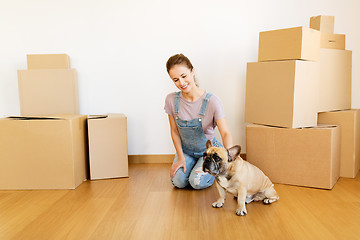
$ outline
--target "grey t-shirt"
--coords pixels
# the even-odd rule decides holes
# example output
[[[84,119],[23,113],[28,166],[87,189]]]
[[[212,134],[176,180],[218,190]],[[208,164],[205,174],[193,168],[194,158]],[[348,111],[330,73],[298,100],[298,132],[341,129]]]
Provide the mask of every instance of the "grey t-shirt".
[[[216,122],[217,120],[225,118],[224,110],[222,105],[220,99],[214,95],[212,95],[209,100],[209,102],[205,114],[203,118],[202,123],[203,130],[208,140],[213,140],[214,136],[214,130],[217,125]],[[185,120],[191,120],[199,117],[199,115],[202,104],[207,92],[205,92],[199,99],[193,102],[187,101],[183,96],[181,92],[180,94],[179,111],[178,115],[180,119]],[[165,100],[165,112],[171,116],[175,119],[175,92],[168,94]]]

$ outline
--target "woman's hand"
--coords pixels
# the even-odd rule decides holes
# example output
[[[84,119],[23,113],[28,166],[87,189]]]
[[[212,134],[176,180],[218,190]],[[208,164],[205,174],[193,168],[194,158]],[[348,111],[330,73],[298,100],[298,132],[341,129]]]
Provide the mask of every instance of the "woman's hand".
[[[170,173],[170,177],[173,178],[178,169],[182,167],[183,169],[184,174],[186,171],[186,163],[185,159],[180,160],[180,158],[177,162],[173,163],[172,167],[171,165]]]

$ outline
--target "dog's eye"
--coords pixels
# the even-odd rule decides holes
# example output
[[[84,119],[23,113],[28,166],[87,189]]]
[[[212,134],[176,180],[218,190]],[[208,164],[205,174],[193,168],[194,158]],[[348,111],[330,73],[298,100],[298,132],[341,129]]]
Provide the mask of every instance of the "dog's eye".
[[[214,158],[215,162],[220,162],[221,160],[221,158],[217,156],[212,157]]]

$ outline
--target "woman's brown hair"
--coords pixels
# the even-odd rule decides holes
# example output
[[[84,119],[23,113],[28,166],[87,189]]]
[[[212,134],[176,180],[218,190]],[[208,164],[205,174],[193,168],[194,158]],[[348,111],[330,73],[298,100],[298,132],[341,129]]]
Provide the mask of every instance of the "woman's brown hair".
[[[178,54],[171,56],[168,60],[166,64],[167,71],[169,74],[170,69],[174,66],[180,64],[182,64],[186,66],[191,70],[193,70],[193,66],[188,58],[182,54]]]

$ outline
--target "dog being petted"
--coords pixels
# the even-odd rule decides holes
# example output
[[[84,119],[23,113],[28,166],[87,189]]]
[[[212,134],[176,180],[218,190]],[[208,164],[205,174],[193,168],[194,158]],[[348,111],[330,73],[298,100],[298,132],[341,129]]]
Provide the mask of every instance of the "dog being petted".
[[[219,193],[219,197],[217,201],[212,204],[213,207],[218,208],[222,207],[225,201],[226,192],[233,194],[237,199],[238,204],[237,205],[236,213],[239,217],[247,214],[245,204],[254,201],[263,201],[264,204],[270,204],[280,199],[270,179],[257,167],[239,157],[240,156],[241,148],[238,144],[228,149],[213,146],[210,140],[206,142],[206,150],[203,155],[204,159],[203,164],[203,171],[207,172],[215,177],[216,186]]]

